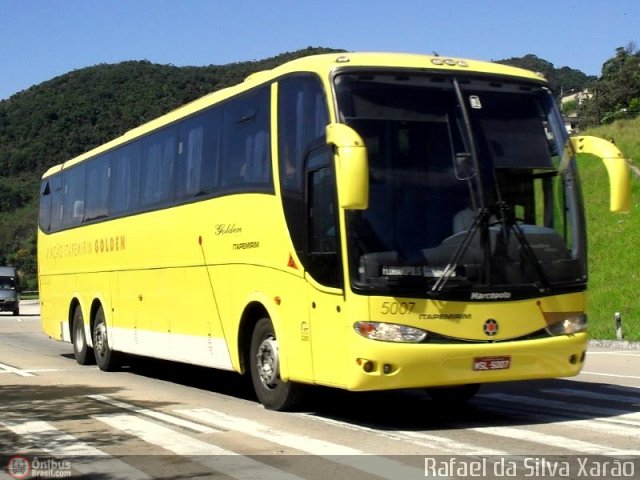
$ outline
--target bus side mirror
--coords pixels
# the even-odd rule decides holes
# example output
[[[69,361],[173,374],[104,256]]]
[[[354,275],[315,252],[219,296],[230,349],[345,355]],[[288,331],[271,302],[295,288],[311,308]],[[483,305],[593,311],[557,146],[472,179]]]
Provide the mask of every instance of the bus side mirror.
[[[608,172],[610,187],[610,211],[617,213],[628,213],[631,208],[631,178],[629,166],[619,149],[612,143],[603,139],[592,136],[578,136],[576,137],[571,137],[571,144],[575,153],[587,153],[595,155],[601,158]]]
[[[326,126],[327,144],[332,145],[336,154],[336,172],[339,206],[344,209],[363,210],[368,208],[369,198],[369,178],[367,154],[364,142],[358,133],[349,126],[337,123],[333,123]]]

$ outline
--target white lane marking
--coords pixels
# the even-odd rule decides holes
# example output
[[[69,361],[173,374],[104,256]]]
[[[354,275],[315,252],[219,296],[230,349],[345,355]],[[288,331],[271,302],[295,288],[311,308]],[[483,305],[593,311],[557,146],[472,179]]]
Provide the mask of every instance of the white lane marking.
[[[28,441],[48,450],[53,454],[57,455],[94,456],[103,456],[108,454],[96,448],[82,442],[73,436],[63,432],[48,423],[43,421],[29,420],[24,419],[16,420],[2,420],[0,423]]]
[[[566,388],[560,388],[556,389],[545,389],[540,392],[557,395],[570,396],[575,396],[581,398],[588,398],[598,400],[603,400],[611,402],[626,403],[640,402],[640,394],[618,395],[607,394],[605,393],[593,392],[586,390],[582,390]]]
[[[157,411],[137,407],[127,403],[119,401],[103,395],[86,395],[86,397],[126,410],[157,419],[161,421],[192,430],[201,433],[210,433],[220,431],[207,426],[197,423],[196,423]]]
[[[510,427],[499,426],[497,427],[477,427],[470,429],[476,432],[544,445],[554,447],[571,450],[585,454],[618,456],[635,455],[640,455],[640,450],[632,450],[611,448],[606,446],[574,439],[563,436],[548,434],[533,430]]]
[[[501,405],[498,407],[492,404],[483,404],[479,405],[484,409],[499,413],[509,412],[509,415],[516,416],[521,418],[534,417],[534,421],[543,421],[549,423],[560,424],[598,432],[616,436],[631,437],[635,437],[640,438],[640,430],[635,426],[608,422],[605,418],[598,418],[593,420],[581,419],[577,419],[573,420],[561,415],[546,413],[542,413],[538,410],[521,404],[511,406]]]
[[[254,421],[239,417],[235,417],[206,408],[184,409],[174,410],[178,414],[194,418],[222,429],[232,430],[261,438],[280,445],[319,455],[363,455],[363,451],[350,447],[312,438],[304,435],[299,435],[277,430]]]
[[[551,408],[566,412],[573,417],[586,415],[590,417],[599,416],[594,418],[600,420],[604,420],[627,424],[631,425],[640,426],[640,412],[630,412],[626,410],[592,406],[593,405],[583,405],[573,402],[565,402],[546,399],[537,399],[530,397],[518,395],[495,393],[479,395],[479,398],[489,398],[505,402],[518,402],[527,405],[531,405],[538,408],[549,409]]]
[[[589,356],[594,355],[604,355],[621,356],[640,357],[640,353],[623,351],[587,351],[587,355]]]
[[[32,377],[34,373],[47,372],[51,372],[62,371],[63,369],[42,368],[26,369],[22,369],[1,363],[0,364],[0,374],[14,374],[25,377]]]
[[[368,454],[360,450],[350,447],[305,436],[282,431],[251,420],[232,416],[206,408],[200,409],[186,409],[174,410],[179,414],[191,417],[220,428],[236,431],[316,456],[324,457],[335,463],[339,463],[379,477],[395,480],[405,478],[410,479],[424,477],[424,471],[413,468],[396,461]]]
[[[188,456],[194,461],[233,478],[245,480],[301,480],[299,477],[244,456],[175,431],[169,428],[131,414],[113,414],[109,415],[96,415],[92,417],[116,429],[137,437],[148,443],[155,445],[179,455]]]
[[[0,420],[0,424],[14,432],[33,445],[53,456],[74,456],[71,468],[85,474],[107,475],[111,478],[124,479],[151,479],[152,477],[120,460],[113,458],[103,451],[85,443],[73,436],[61,431],[47,422],[22,419]]]
[[[579,374],[582,375],[586,375],[601,376],[617,378],[632,379],[636,380],[640,379],[640,376],[624,375],[616,374],[604,373],[596,372],[584,371],[584,370]]]
[[[0,367],[1,373],[12,373],[20,376],[27,377],[35,376],[31,373],[14,367],[1,363],[0,362]]]
[[[398,441],[403,441],[439,450],[444,454],[461,455],[484,455],[488,456],[493,455],[508,455],[509,453],[505,451],[457,441],[446,437],[411,431],[382,431],[374,428],[361,425],[355,425],[350,423],[332,419],[304,414],[297,414],[305,418],[356,431],[363,432]]]

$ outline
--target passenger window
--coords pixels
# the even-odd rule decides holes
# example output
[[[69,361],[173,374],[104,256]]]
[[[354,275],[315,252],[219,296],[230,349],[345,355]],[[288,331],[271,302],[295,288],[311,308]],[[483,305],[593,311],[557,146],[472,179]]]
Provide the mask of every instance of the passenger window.
[[[270,126],[269,87],[267,86],[225,104],[224,109],[224,138],[221,181],[223,187],[238,188],[250,190],[262,190],[272,184],[269,125]]]
[[[169,202],[172,198],[173,175],[176,152],[176,127],[161,130],[146,138],[143,144],[143,152],[141,168],[141,205],[146,206]]]
[[[191,198],[195,196],[208,194],[214,192],[218,184],[220,130],[221,126],[221,108],[216,108],[198,115],[181,125],[178,147],[178,160],[176,170],[176,198]]]
[[[109,160],[109,155],[107,154],[90,161],[87,165],[86,194],[86,200],[84,216],[84,220],[87,221],[106,217],[108,213],[109,191],[109,179],[111,171]]]
[[[324,143],[325,130],[328,123],[328,112],[322,86],[316,77],[308,75],[286,77],[278,82],[278,147],[280,183],[284,213],[291,238],[296,251],[301,258],[306,258],[307,244],[307,225],[305,219],[307,215],[304,190],[305,174],[304,158],[312,146]]]
[[[39,216],[39,224],[41,229],[46,232],[50,232],[51,220],[52,193],[51,184],[51,179],[46,179],[48,180],[43,181],[41,185],[40,195]]]
[[[79,225],[83,221],[85,206],[85,174],[86,170],[85,165],[80,165],[69,168],[63,172],[63,199],[62,222],[63,227],[70,227]]]
[[[138,189],[140,174],[140,149],[139,142],[135,142],[117,149],[112,155],[111,168],[111,185],[110,212],[114,214],[126,214],[136,210],[138,205]]]
[[[62,229],[63,205],[63,178],[62,174],[58,174],[50,179],[51,203],[50,231],[54,232]]]
[[[311,142],[325,135],[325,129],[329,121],[324,92],[320,83],[314,76],[298,76],[282,79],[278,85],[278,136],[279,168],[282,188],[295,191],[301,191],[302,185],[303,158]]]

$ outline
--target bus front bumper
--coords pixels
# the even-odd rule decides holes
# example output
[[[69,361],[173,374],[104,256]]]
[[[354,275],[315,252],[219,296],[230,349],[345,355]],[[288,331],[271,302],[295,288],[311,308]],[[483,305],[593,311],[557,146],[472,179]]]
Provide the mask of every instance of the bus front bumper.
[[[350,360],[347,389],[356,391],[413,388],[536,379],[576,376],[580,371],[586,355],[587,333],[541,339],[479,344],[416,344],[383,342],[356,337]]]

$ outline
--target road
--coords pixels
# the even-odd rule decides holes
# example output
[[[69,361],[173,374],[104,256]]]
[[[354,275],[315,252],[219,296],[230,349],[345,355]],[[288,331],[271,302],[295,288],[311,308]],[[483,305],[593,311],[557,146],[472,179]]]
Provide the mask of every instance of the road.
[[[92,366],[78,366],[74,360],[71,345],[52,341],[40,332],[37,305],[24,304],[19,317],[0,315],[0,479],[39,476],[66,478],[211,478],[266,479],[413,479],[429,477],[450,478],[492,478],[640,478],[640,349],[591,348],[583,374],[571,379],[488,385],[467,406],[457,407],[434,404],[422,391],[374,393],[352,393],[320,388],[311,390],[302,410],[290,413],[271,412],[259,406],[247,381],[236,374],[159,361],[128,359],[120,371],[105,373]],[[616,465],[623,475],[611,474]]]

